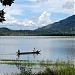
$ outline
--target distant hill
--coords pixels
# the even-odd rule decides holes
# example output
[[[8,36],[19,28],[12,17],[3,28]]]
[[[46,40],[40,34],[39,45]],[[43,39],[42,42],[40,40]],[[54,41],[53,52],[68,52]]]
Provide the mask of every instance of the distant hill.
[[[32,35],[34,31],[30,30],[11,30],[7,28],[3,27],[4,28],[0,28],[0,36],[25,36]]]
[[[0,36],[4,36],[2,35],[7,36],[38,36],[36,35],[41,36],[46,36],[46,35],[50,36],[54,36],[59,35],[59,36],[66,35],[75,36],[75,15],[73,15],[63,20],[61,20],[58,22],[56,22],[52,24],[50,24],[46,26],[44,26],[35,30],[11,30],[7,28],[0,28]]]
[[[56,22],[52,24],[50,24],[46,26],[39,28],[34,31],[42,33],[39,35],[75,35],[75,15],[73,15],[65,19],[58,22]]]

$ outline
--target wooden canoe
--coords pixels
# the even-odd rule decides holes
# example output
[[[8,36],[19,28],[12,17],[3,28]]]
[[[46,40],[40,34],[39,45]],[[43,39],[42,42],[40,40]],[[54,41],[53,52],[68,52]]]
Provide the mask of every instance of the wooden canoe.
[[[28,52],[17,52],[16,51],[17,55],[29,54],[40,54],[40,51],[36,50],[38,51]]]

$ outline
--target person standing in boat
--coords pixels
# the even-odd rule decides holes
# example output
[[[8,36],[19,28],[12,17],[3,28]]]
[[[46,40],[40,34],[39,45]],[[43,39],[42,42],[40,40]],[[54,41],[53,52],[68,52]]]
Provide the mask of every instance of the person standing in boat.
[[[20,53],[20,51],[19,49],[17,53]]]
[[[35,51],[35,46],[33,51],[34,53]]]

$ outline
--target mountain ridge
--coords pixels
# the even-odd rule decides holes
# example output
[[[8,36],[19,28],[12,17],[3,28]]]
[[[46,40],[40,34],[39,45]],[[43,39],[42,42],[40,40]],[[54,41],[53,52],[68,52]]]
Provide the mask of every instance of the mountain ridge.
[[[52,35],[50,36],[58,35],[62,36],[63,35],[73,35],[71,36],[75,35],[75,15],[73,15],[65,19],[61,20],[58,22],[52,23],[54,24],[49,24],[46,26],[44,26],[40,28],[33,30],[13,30],[3,27],[5,28],[0,28],[0,36],[4,35],[8,36],[6,35],[11,36],[12,35],[17,36],[21,36],[19,35],[24,36],[44,36],[49,35],[47,36]]]
[[[75,34],[75,15],[73,15],[63,20],[61,20],[58,22],[56,22],[52,24],[50,24],[46,26],[36,29],[36,31],[45,32],[49,34],[49,33],[52,34],[64,34],[62,35],[66,34],[70,34],[68,33]]]

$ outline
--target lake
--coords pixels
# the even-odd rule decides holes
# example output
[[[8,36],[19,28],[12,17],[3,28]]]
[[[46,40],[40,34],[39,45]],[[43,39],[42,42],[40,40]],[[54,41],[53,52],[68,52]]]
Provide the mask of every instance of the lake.
[[[70,59],[74,61],[75,61],[75,38],[71,37],[73,38],[69,37],[70,38],[66,37],[58,37],[42,36],[0,36],[0,59],[11,59],[13,60],[18,58],[16,54],[16,53],[19,49],[21,52],[28,52],[33,51],[34,47],[36,50],[41,50],[41,54],[37,55],[21,55],[19,58],[19,60],[35,60],[33,61],[40,60],[49,60],[56,61],[58,59],[65,60]],[[0,75],[3,75],[4,73],[19,72],[20,70],[14,65],[6,65],[2,64],[1,66],[0,64]]]

